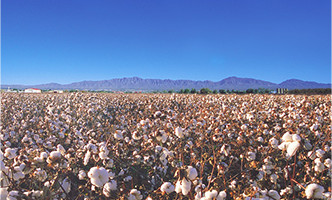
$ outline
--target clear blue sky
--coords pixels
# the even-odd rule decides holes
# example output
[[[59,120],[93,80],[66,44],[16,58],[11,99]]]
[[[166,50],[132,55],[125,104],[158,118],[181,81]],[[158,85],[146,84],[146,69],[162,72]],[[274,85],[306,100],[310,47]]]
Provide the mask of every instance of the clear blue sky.
[[[143,78],[205,80],[219,81],[230,76],[253,78],[279,83],[291,78],[327,83],[331,83],[331,0],[325,0],[195,0],[38,0],[2,0],[1,32],[1,83],[6,84],[35,84],[55,82],[62,84],[86,80],[101,80],[137,76]]]

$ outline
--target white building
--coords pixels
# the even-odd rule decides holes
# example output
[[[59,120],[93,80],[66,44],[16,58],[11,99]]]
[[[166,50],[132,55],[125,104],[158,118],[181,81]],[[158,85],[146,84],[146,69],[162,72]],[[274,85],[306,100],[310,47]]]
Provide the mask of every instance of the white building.
[[[41,90],[36,88],[28,88],[24,90],[24,93],[41,93]]]

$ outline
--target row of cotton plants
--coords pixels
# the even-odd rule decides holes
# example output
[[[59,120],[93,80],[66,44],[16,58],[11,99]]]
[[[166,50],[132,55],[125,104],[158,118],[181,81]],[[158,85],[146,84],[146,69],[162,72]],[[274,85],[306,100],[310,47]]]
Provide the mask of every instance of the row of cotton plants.
[[[1,95],[0,199],[127,199],[131,200],[152,199],[183,199],[208,200],[244,199],[248,200],[311,199],[331,199],[331,102],[329,96],[222,95],[137,94],[98,94],[82,93],[60,94],[15,94],[5,93]]]

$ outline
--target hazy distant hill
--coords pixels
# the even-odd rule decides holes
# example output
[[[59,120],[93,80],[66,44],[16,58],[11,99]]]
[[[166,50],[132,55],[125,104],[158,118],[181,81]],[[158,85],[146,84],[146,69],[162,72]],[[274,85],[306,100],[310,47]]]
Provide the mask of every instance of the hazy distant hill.
[[[187,88],[189,89],[193,88],[197,89],[206,88],[214,89],[245,90],[249,88],[257,89],[260,88],[265,88],[272,89],[279,88],[298,89],[321,88],[330,88],[332,84],[326,84],[314,82],[305,81],[294,79],[287,80],[279,84],[274,83],[250,78],[246,78],[230,77],[217,82],[209,81],[176,80],[164,79],[144,79],[137,77],[132,77],[130,78],[120,78],[108,80],[96,81],[87,81],[77,82],[69,84],[64,84],[52,83],[36,85],[1,85],[1,88],[5,89],[9,87],[12,88],[23,89],[31,87],[43,89],[68,89],[91,90],[146,90],[150,91],[155,90],[171,90],[169,89],[178,90]]]

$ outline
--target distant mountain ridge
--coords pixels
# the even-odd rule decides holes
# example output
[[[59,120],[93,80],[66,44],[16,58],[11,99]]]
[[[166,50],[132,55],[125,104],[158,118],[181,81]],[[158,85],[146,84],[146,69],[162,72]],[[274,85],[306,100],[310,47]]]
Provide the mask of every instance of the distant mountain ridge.
[[[170,90],[190,89],[194,88],[196,89],[207,88],[212,89],[245,90],[250,88],[255,89],[261,88],[272,89],[280,88],[297,89],[327,88],[331,88],[331,84],[327,84],[308,81],[304,81],[296,79],[290,79],[278,84],[266,81],[249,78],[241,78],[232,76],[234,77],[229,77],[217,82],[210,81],[208,80],[204,81],[182,80],[158,79],[143,79],[138,77],[122,78],[117,78],[108,80],[96,81],[86,81],[76,82],[69,84],[63,84],[53,83],[34,85],[1,85],[2,89],[12,88],[21,89],[29,88],[50,89],[57,89],[68,90],[72,89],[87,90],[142,90],[147,91],[160,90]]]

